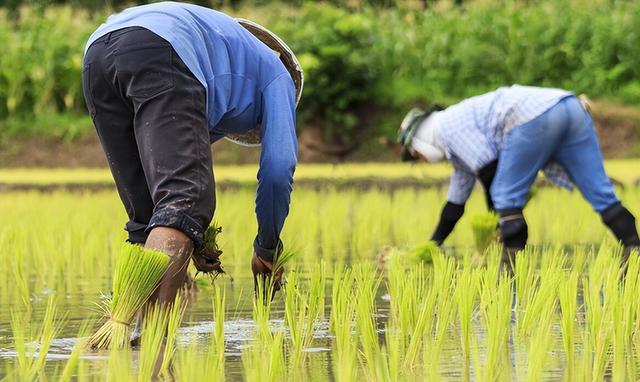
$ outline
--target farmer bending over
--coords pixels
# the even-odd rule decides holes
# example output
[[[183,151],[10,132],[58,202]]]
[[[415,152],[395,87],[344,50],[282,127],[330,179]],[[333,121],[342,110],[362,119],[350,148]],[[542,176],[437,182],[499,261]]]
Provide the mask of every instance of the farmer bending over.
[[[82,77],[85,99],[129,219],[125,226],[129,241],[162,251],[172,257],[171,265],[152,300],[171,303],[184,280],[191,255],[198,270],[206,272],[221,271],[218,254],[201,251],[203,233],[210,223],[215,209],[215,194],[210,144],[224,137],[242,145],[262,145],[256,202],[258,229],[253,246],[252,269],[255,275],[270,276],[274,258],[283,248],[279,236],[288,213],[293,175],[297,160],[296,120],[295,109],[302,91],[303,77],[298,61],[284,42],[263,27],[246,20],[237,20],[214,10],[189,4],[163,2],[128,9],[112,16],[91,35],[87,44]]]
[[[468,99],[442,110],[435,109],[427,112],[414,109],[407,114],[399,131],[399,140],[403,147],[402,157],[404,161],[420,159],[430,162],[438,162],[446,158],[454,167],[445,204],[437,227],[431,239],[440,245],[450,233],[463,214],[465,205],[477,179],[483,184],[489,208],[500,214],[500,234],[504,247],[501,265],[508,272],[512,272],[516,252],[524,248],[528,236],[527,225],[522,213],[531,187],[540,169],[551,182],[571,190],[575,184],[590,204],[601,216],[603,221],[625,247],[625,264],[632,247],[640,245],[634,217],[620,202],[605,171],[597,137],[590,114],[575,95],[565,90],[540,88],[514,85]]]

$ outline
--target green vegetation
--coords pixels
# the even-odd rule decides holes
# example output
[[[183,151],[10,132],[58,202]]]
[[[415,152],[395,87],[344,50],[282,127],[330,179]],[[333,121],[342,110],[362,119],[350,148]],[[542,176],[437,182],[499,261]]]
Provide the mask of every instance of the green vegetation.
[[[297,189],[282,239],[290,250],[285,254],[287,283],[272,302],[268,283],[255,300],[248,265],[255,226],[253,190],[220,191],[215,220],[226,227],[220,243],[227,272],[237,281],[230,288],[228,279],[218,278],[214,287],[200,282],[196,300],[186,293],[170,312],[155,308],[148,313],[140,349],[116,348],[96,353],[88,349],[86,338],[61,346],[70,337],[84,337],[95,330],[101,313],[94,310],[100,295],[118,291],[110,282],[119,262],[125,215],[115,192],[69,193],[0,193],[0,206],[5,218],[0,228],[0,328],[10,335],[0,339],[3,370],[8,380],[147,380],[154,374],[161,380],[323,380],[331,377],[343,381],[370,380],[539,380],[543,379],[590,380],[628,380],[638,378],[636,358],[640,309],[635,302],[639,285],[640,258],[632,256],[626,278],[620,279],[619,250],[600,221],[578,194],[542,187],[525,210],[533,246],[517,257],[514,281],[498,277],[499,246],[489,246],[485,251],[486,264],[479,265],[470,260],[475,252],[479,226],[494,233],[495,224],[472,224],[486,210],[482,193],[475,193],[467,206],[467,212],[448,241],[444,252],[424,241],[436,223],[444,195],[442,190],[401,188],[393,192],[326,189],[321,190]],[[634,214],[640,214],[639,188],[630,186],[620,190],[621,198]],[[375,269],[375,259],[383,246],[392,246],[402,254],[389,256],[383,269]],[[425,247],[431,261],[406,262],[409,248]],[[346,167],[336,172],[362,173],[365,169]],[[372,205],[382,207],[372,213]]]
[[[90,339],[90,346],[97,349],[118,348],[128,346],[132,329],[132,323],[135,316],[153,293],[169,265],[171,259],[164,253],[133,244],[125,243],[122,247],[120,254],[117,259],[116,267],[113,279],[112,295],[102,307],[107,321]],[[153,315],[157,315],[158,320],[166,320],[159,308],[151,307]]]
[[[448,1],[430,2],[332,2],[322,3],[306,1],[247,3],[223,2],[221,10],[263,23],[282,36],[297,53],[305,70],[305,92],[300,106],[301,126],[321,127],[328,138],[345,142],[376,134],[392,134],[403,111],[410,105],[438,102],[446,104],[511,83],[562,87],[600,99],[637,105],[640,101],[640,41],[636,29],[640,22],[640,3],[623,1],[546,0],[533,2],[515,1],[469,1],[457,6]],[[92,129],[84,109],[81,86],[82,58],[85,40],[112,10],[88,11],[66,5],[44,7],[26,6],[13,11],[0,10],[0,44],[3,48],[0,64],[0,136],[42,134],[72,138]],[[209,3],[219,9],[220,3]]]

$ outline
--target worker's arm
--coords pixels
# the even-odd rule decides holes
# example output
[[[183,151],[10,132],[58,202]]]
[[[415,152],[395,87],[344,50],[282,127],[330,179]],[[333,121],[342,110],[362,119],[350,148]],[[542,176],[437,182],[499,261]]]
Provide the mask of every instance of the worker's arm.
[[[497,169],[498,160],[494,160],[480,169],[478,172],[478,178],[482,185],[485,192],[485,197],[487,205],[488,210],[494,212],[494,207],[490,192],[491,185],[496,173]]]
[[[254,243],[254,252],[265,261],[272,262],[277,251],[282,251],[280,233],[288,214],[294,173],[297,161],[297,143],[295,127],[296,123],[295,108],[295,92],[293,82],[288,74],[284,73],[268,85],[263,92],[263,113],[261,126],[262,140],[261,148],[260,167],[257,175],[258,183],[256,202],[256,213],[258,224],[258,233]]]
[[[464,212],[464,207],[473,189],[475,182],[475,176],[467,170],[456,167],[451,178],[447,198],[447,202],[443,208],[440,217],[437,228],[430,239],[440,246],[452,231],[458,221],[462,216]]]

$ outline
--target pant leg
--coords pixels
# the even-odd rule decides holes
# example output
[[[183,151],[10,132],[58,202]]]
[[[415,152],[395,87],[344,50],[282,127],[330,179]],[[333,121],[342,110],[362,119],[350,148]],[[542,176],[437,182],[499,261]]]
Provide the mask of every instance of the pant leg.
[[[597,212],[601,212],[619,202],[611,182],[604,169],[603,160],[597,137],[590,114],[583,109],[577,98],[573,97],[566,102],[569,119],[569,127],[554,156],[554,160],[563,166],[585,198]]]
[[[121,89],[131,101],[133,108],[133,129],[144,174],[153,203],[153,214],[146,229],[148,233],[153,227],[164,226],[179,229],[192,239],[197,247],[202,241],[204,231],[211,221],[215,207],[215,193],[206,109],[206,97],[204,87],[191,73],[168,42],[146,29],[124,35],[117,43],[118,49],[115,64],[118,81]]]
[[[491,185],[491,194],[495,208],[499,212],[503,210],[522,209],[526,203],[529,190],[535,180],[539,170],[541,170],[553,155],[563,138],[569,122],[564,99],[544,113],[531,121],[510,131],[506,137],[499,155],[498,166],[494,179]]]
[[[85,57],[82,76],[83,82],[83,89],[87,107],[92,118],[109,166],[115,181],[118,193],[126,210],[129,219],[125,226],[128,233],[128,241],[135,243],[145,243],[147,236],[145,230],[152,216],[154,205],[148,188],[138,150],[133,125],[134,116],[132,104],[121,94],[110,80],[114,78],[113,55],[113,46],[109,45],[108,39],[102,38],[89,48]]]

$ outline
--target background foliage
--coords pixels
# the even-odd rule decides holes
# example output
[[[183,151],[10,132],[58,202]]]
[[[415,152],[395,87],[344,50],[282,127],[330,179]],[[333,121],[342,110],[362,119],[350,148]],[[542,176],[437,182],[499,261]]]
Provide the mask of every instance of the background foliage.
[[[223,6],[228,13],[254,19],[272,28],[290,43],[301,59],[307,80],[301,110],[301,121],[322,126],[328,136],[350,139],[363,110],[396,119],[409,104],[435,102],[448,103],[510,83],[563,87],[615,102],[640,104],[640,2],[570,0],[506,1],[471,1],[458,5],[453,2],[389,1],[336,1],[323,3],[300,1],[275,2],[263,1],[248,6],[248,2],[216,1],[205,3],[216,7]],[[88,36],[113,10],[125,7],[121,2],[83,0],[64,5],[53,5],[49,2],[32,1],[26,6],[6,1],[0,11],[0,103],[0,135],[44,133],[73,137],[90,128],[90,122],[50,124],[42,121],[68,120],[57,115],[85,115],[80,81],[83,47]],[[369,126],[371,133],[389,133],[396,125],[382,123]]]

